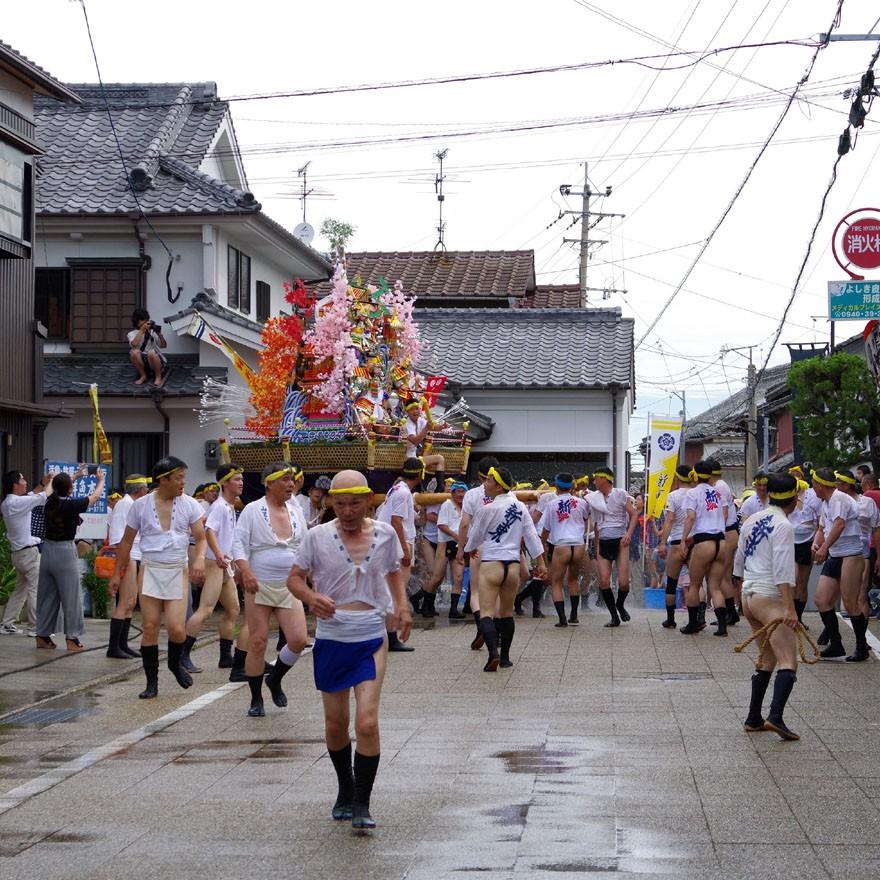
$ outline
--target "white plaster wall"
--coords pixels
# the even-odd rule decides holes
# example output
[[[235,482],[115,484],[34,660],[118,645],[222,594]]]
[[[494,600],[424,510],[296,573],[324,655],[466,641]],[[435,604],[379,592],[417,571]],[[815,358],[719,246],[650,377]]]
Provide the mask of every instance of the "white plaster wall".
[[[197,416],[193,409],[197,402],[191,399],[168,399],[165,406],[170,418],[170,452],[188,463],[187,486],[191,489],[199,483],[205,482],[214,476],[204,467],[204,442],[216,438],[211,431],[199,428]],[[123,399],[106,397],[101,399],[102,422],[107,433],[143,431],[161,433],[163,429],[163,420],[150,402],[138,399]],[[76,411],[72,419],[51,419],[45,431],[45,455],[47,459],[73,461],[76,457],[78,432],[92,432],[91,411],[81,399],[69,400],[65,401],[66,408]],[[119,483],[121,475],[114,473],[114,482]]]
[[[477,446],[480,453],[503,452],[585,452],[610,454],[613,440],[611,393],[599,391],[564,391],[534,390],[485,391],[464,389],[463,396],[472,408],[493,418],[496,424],[491,438]],[[627,394],[618,393],[618,454],[612,465],[617,472],[624,473],[626,448],[628,443],[629,401]]]
[[[33,107],[33,92],[31,88],[17,79],[4,72],[0,72],[0,101],[32,121],[34,116]]]

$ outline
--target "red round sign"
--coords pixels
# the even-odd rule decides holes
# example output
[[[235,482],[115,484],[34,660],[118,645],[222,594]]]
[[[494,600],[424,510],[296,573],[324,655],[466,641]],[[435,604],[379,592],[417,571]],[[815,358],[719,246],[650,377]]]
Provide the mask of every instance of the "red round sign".
[[[872,269],[880,267],[880,218],[874,217],[862,217],[854,222],[843,232],[842,241],[842,250],[849,262],[863,269]]]

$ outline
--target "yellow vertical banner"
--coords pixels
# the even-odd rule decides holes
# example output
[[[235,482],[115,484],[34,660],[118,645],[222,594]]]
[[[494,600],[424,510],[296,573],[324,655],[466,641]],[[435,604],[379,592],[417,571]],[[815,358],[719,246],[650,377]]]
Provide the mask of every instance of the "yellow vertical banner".
[[[93,383],[88,387],[93,409],[93,462],[108,465],[112,464],[112,451],[100,418],[98,399],[98,385]]]
[[[678,461],[682,424],[681,419],[658,419],[651,416],[650,427],[648,467],[649,472],[646,502],[646,518],[657,518],[662,514],[673,479]]]

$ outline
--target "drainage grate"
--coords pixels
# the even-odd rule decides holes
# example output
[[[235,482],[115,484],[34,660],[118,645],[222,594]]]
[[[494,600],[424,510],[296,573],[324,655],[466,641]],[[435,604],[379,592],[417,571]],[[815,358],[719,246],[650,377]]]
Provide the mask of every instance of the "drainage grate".
[[[34,707],[5,718],[3,724],[24,726],[31,725],[46,725],[73,721],[78,720],[91,712],[88,708],[67,707],[63,708],[50,708]]]

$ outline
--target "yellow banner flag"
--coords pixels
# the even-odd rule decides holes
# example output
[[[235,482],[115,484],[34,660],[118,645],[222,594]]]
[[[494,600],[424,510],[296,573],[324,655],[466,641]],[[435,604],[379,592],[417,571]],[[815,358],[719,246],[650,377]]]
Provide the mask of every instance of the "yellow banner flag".
[[[650,421],[649,455],[648,462],[649,475],[646,502],[646,518],[659,518],[664,510],[665,502],[671,487],[678,461],[682,427],[682,420],[656,419],[652,417]]]
[[[112,451],[100,418],[98,399],[98,385],[93,383],[88,387],[93,409],[93,462],[105,465],[112,465]]]
[[[253,383],[255,379],[255,373],[247,363],[208,323],[200,313],[196,311],[188,331],[190,335],[211,345],[221,350],[232,363],[237,371],[247,383],[249,387],[253,387]]]

